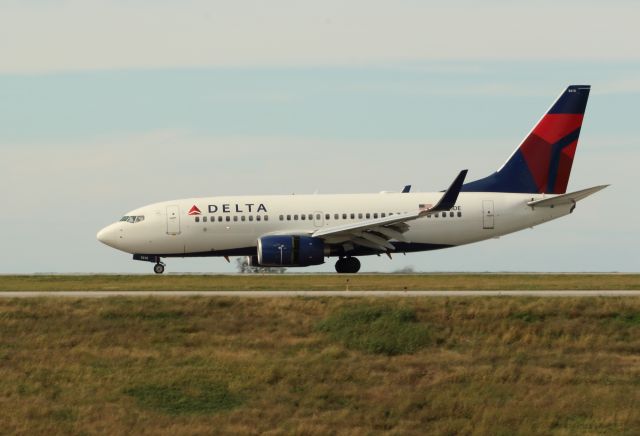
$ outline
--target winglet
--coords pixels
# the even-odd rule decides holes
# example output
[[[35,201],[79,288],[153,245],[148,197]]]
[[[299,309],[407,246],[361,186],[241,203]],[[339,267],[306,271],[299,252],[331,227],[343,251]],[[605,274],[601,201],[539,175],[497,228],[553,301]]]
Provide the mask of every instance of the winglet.
[[[436,205],[433,207],[424,211],[424,213],[431,213],[443,211],[447,211],[454,207],[463,184],[467,174],[468,170],[465,169],[461,171],[453,182],[443,195]]]
[[[402,191],[400,192],[405,193],[409,193],[411,189],[411,185],[405,185]]]

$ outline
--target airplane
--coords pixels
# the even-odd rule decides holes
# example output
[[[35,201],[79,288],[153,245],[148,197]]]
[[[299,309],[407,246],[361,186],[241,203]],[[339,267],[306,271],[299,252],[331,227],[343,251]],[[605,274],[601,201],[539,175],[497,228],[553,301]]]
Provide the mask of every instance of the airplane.
[[[603,185],[566,193],[590,89],[589,85],[568,86],[502,166],[487,177],[465,184],[467,170],[461,171],[446,190],[437,192],[410,192],[409,186],[401,192],[322,195],[281,195],[219,196],[168,201],[153,204],[130,211],[117,222],[109,225],[98,232],[97,239],[104,244],[133,255],[133,260],[154,262],[154,273],[162,274],[166,266],[162,259],[176,257],[216,257],[245,256],[251,266],[274,267],[303,267],[325,263],[325,258],[336,258],[335,269],[337,273],[358,273],[361,265],[358,257],[372,255],[388,255],[449,248],[497,237],[541,224],[573,213],[577,202],[609,186]]]

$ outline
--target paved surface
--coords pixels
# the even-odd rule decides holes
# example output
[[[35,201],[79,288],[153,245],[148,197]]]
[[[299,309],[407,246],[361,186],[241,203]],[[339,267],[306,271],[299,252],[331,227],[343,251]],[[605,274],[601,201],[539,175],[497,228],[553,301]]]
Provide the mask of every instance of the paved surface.
[[[272,298],[305,297],[471,297],[494,296],[541,297],[640,297],[640,290],[599,290],[595,291],[573,290],[545,290],[539,291],[523,290],[501,291],[474,290],[468,291],[383,291],[348,291],[341,291],[70,291],[48,292],[0,292],[0,298],[25,298],[48,297],[87,298],[125,297],[192,297],[196,296],[207,297]]]

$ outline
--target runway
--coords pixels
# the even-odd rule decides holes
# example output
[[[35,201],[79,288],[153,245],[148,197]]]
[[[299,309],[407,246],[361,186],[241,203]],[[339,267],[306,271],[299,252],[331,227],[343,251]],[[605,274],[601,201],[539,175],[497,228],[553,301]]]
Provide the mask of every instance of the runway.
[[[391,291],[380,290],[376,291],[350,291],[346,290],[338,291],[119,291],[94,291],[14,292],[8,291],[0,292],[0,298],[94,298],[129,297],[135,298],[148,297],[221,297],[244,298],[290,298],[294,297],[311,298],[340,297],[350,298],[357,297],[367,297],[390,298],[396,297],[407,298],[462,297],[531,297],[542,298],[565,297],[640,297],[640,290],[487,290],[461,290]]]

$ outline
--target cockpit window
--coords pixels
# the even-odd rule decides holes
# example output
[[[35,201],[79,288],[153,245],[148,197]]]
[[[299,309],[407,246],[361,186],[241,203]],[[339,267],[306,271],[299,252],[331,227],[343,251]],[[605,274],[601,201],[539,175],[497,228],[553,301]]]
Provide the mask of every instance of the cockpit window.
[[[120,221],[122,222],[135,223],[139,222],[144,221],[145,217],[143,216],[123,216]]]

